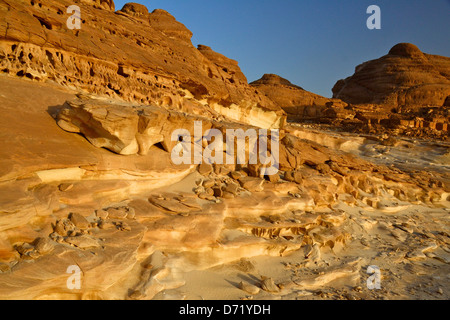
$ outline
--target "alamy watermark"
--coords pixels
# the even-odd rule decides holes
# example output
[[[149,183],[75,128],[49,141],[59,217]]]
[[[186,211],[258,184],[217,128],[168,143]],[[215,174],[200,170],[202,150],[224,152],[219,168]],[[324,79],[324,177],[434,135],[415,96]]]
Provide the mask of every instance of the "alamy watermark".
[[[367,270],[367,274],[368,274],[372,275],[367,279],[367,288],[370,290],[375,290],[373,289],[380,290],[381,288],[381,272],[379,267],[374,265],[370,265]]]
[[[66,24],[68,29],[72,30],[77,29],[81,29],[81,11],[79,6],[75,5],[72,5],[67,8],[67,13],[72,15],[67,19]]]
[[[368,29],[371,30],[377,29],[381,29],[381,10],[379,6],[375,5],[370,5],[367,9],[366,13],[371,15],[367,20],[366,24]]]
[[[68,289],[71,290],[80,290],[81,288],[81,276],[82,272],[79,266],[77,265],[72,265],[67,268],[66,273],[71,274],[68,278],[66,284]]]
[[[249,129],[245,131],[242,129],[227,129],[225,141],[221,131],[217,129],[208,129],[203,136],[203,127],[201,121],[195,121],[193,140],[188,129],[178,129],[173,132],[171,138],[172,142],[178,142],[172,150],[171,155],[172,162],[177,165],[186,164],[201,164],[204,162],[208,164],[226,164],[231,165],[235,164],[242,165],[250,164],[257,165],[261,165],[260,171],[261,175],[274,175],[278,173],[279,167],[279,130],[270,130],[270,135],[266,129]],[[268,147],[270,139],[270,152]],[[248,162],[247,159],[247,150],[248,152]]]

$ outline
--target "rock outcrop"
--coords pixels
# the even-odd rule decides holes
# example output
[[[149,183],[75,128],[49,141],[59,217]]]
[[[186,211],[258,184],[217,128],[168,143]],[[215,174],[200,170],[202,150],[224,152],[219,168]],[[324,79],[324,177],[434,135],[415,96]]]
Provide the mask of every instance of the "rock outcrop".
[[[288,114],[289,120],[298,121],[307,121],[312,120],[321,121],[325,121],[337,118],[348,118],[352,119],[355,114],[345,109],[348,105],[339,99],[331,99],[309,92],[285,79],[277,75],[271,74],[265,74],[262,78],[251,83],[250,84],[273,101],[279,106]]]
[[[31,4],[23,1],[1,0],[0,5],[0,34],[5,35],[0,41],[0,70],[5,73],[40,81],[54,81],[62,85],[86,92],[136,102],[157,105],[190,113],[222,115],[230,119],[263,127],[283,127],[286,114],[264,95],[258,94],[248,84],[237,64],[231,60],[204,48],[196,49],[191,42],[192,33],[166,11],[158,9],[149,14],[144,6],[131,2],[115,13],[111,11],[114,7],[113,1],[83,1],[79,3],[82,18],[81,29],[69,30],[66,26],[66,20],[71,16],[65,12],[71,1],[55,0]],[[109,10],[97,10],[100,6]]]
[[[115,5],[113,1],[114,0],[81,0],[81,3],[85,4],[89,4],[94,6],[94,8],[103,9],[111,11],[114,11],[115,9]],[[37,2],[40,3],[40,2],[41,1]]]
[[[356,67],[354,75],[344,80],[339,80],[333,88],[333,97],[352,104],[383,104],[391,107],[410,106],[414,107],[421,106],[442,106],[446,98],[450,93],[450,58],[423,53],[415,45],[407,43],[400,43],[393,47],[388,54],[378,59],[366,62]]]
[[[362,133],[411,136],[444,140],[448,140],[450,136],[450,111],[449,107],[450,79],[450,58],[442,57],[423,53],[415,46],[411,44],[398,44],[391,49],[389,54],[377,60],[367,62],[357,67],[354,75],[344,80],[340,80],[333,89],[334,99],[329,99],[309,92],[276,75],[268,74],[250,84],[277,104],[288,114],[288,121],[311,124],[318,126],[329,126],[333,129]]]
[[[450,247],[449,225],[450,191],[448,145],[437,142],[427,143],[404,139],[321,132],[284,124],[286,113],[279,107],[317,108],[321,111],[300,112],[303,119],[328,117],[333,125],[350,113],[358,121],[374,127],[373,113],[383,114],[383,106],[352,106],[311,94],[277,76],[269,75],[249,86],[237,63],[205,46],[194,47],[190,41],[192,33],[167,12],[158,9],[149,14],[145,7],[131,2],[115,13],[113,1],[95,0],[76,1],[81,6],[83,22],[80,30],[65,29],[65,0],[34,1],[0,0],[0,54],[0,128],[0,299],[229,299],[296,299],[307,296],[317,299],[380,299],[379,292],[366,290],[366,267],[377,265],[383,272],[383,293],[389,298],[418,298],[414,290],[423,288],[419,298],[430,297],[431,288],[445,300],[450,296],[440,287],[449,288],[448,270]],[[416,50],[399,47],[392,54],[422,59]],[[186,162],[175,163],[174,159],[190,147],[194,150]],[[268,163],[262,160],[277,158],[278,171],[267,174]],[[230,130],[244,132],[240,143],[227,139]],[[438,107],[432,117],[446,119],[445,107]],[[387,124],[401,124],[401,118],[389,118]],[[239,162],[233,150],[246,154]],[[227,159],[226,165],[205,159]],[[204,135],[208,129],[214,129],[214,137]],[[202,164],[194,160],[201,151]],[[250,160],[251,151],[260,161]],[[179,140],[188,141],[180,150]],[[250,134],[259,130],[257,140]]]
[[[425,233],[447,249],[447,237],[432,234],[438,224],[446,221],[442,216],[436,216],[435,226],[419,227],[407,221],[406,212],[392,218],[390,213],[405,210],[409,203],[415,203],[411,215],[416,217],[419,204],[430,206],[442,214],[450,188],[444,172],[406,172],[372,163],[340,150],[302,139],[306,134],[282,133],[280,144],[280,172],[275,176],[262,178],[255,165],[226,165],[174,166],[164,145],[173,128],[190,128],[194,120],[204,119],[204,127],[213,127],[223,131],[241,124],[209,120],[159,108],[89,97],[71,99],[64,105],[47,110],[46,104],[59,105],[69,95],[50,85],[40,85],[32,95],[34,82],[6,78],[2,80],[2,97],[9,91],[15,99],[4,99],[0,107],[7,118],[0,119],[6,134],[1,147],[0,206],[0,297],[12,299],[153,299],[163,292],[182,287],[186,283],[185,273],[241,263],[238,270],[251,270],[251,264],[242,260],[260,257],[277,259],[300,253],[304,279],[287,283],[262,278],[261,291],[249,290],[255,294],[274,294],[288,297],[298,287],[316,289],[336,278],[359,275],[359,268],[337,262],[336,256],[349,246],[358,246],[360,242],[378,249],[376,238],[366,235],[373,228],[376,235],[386,232],[403,241],[409,239],[414,242],[407,252],[393,244],[392,251],[401,250],[408,264],[415,259],[429,259],[424,253],[436,247],[426,247],[419,241]],[[82,272],[80,289],[68,287],[69,268],[76,265]],[[23,112],[9,112],[16,103],[22,104]],[[52,114],[60,126],[72,134],[60,130],[47,112]],[[139,143],[139,135],[154,141]],[[446,255],[436,250],[435,256],[443,260]],[[131,153],[147,149],[147,153],[139,156]],[[310,273],[318,268],[324,268],[323,274]],[[155,143],[164,147],[149,146]]]
[[[191,45],[191,40],[193,33],[181,23],[176,20],[171,14],[164,10],[160,9],[155,9],[149,16],[150,26],[166,35],[170,38],[184,42]]]

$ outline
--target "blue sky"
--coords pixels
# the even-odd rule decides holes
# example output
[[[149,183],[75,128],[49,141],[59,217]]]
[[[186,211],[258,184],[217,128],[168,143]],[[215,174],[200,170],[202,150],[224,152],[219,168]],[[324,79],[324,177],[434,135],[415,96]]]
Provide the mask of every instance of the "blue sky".
[[[356,66],[361,63],[385,55],[391,47],[400,42],[408,42],[413,43],[426,53],[450,56],[450,0],[295,0],[132,0],[147,6],[150,12],[157,8],[167,10],[194,33],[192,40],[193,45],[203,44],[237,61],[250,82],[259,78],[265,73],[275,73],[308,90],[331,98],[331,90],[337,80],[352,75]],[[365,12],[370,5],[378,5],[381,10],[381,30],[369,30],[366,26],[366,22],[370,15]],[[116,10],[121,9],[124,4],[129,1],[115,0]]]

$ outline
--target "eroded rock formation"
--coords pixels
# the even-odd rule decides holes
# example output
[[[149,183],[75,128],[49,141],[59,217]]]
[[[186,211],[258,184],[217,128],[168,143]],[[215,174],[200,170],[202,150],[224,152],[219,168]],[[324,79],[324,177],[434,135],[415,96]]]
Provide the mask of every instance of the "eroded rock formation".
[[[311,94],[277,76],[267,75],[250,86],[236,62],[203,45],[196,48],[189,42],[193,34],[166,11],[156,10],[149,14],[147,8],[131,2],[115,13],[113,1],[80,1],[83,19],[82,30],[66,30],[64,9],[70,1],[22,1],[0,0],[0,34],[6,34],[0,41],[0,91],[0,243],[0,299],[171,299],[236,298],[298,299],[306,297],[348,299],[379,299],[378,293],[365,288],[368,265],[378,265],[383,271],[383,293],[389,298],[422,298],[432,291],[447,300],[449,252],[448,212],[450,200],[449,157],[448,146],[436,143],[430,145],[387,137],[359,137],[319,132],[285,124],[283,108],[306,119],[325,116],[333,121],[348,113],[363,124],[365,106],[347,106],[341,102]],[[212,128],[223,134],[229,129],[279,128],[279,172],[264,176],[260,170],[265,164],[252,163],[248,156],[243,163],[173,163],[171,153],[178,141],[171,138],[175,129],[185,129],[204,154],[211,140],[195,141],[194,122],[202,121],[202,133]],[[399,46],[391,54],[423,59],[409,47]],[[79,286],[72,286],[71,275],[79,270]],[[419,285],[431,289],[416,295]],[[248,143],[240,150],[251,151]],[[268,145],[271,156],[275,147]],[[367,106],[367,114],[375,111]]]
[[[60,0],[39,2],[1,0],[0,5],[1,13],[0,34],[4,35],[0,42],[1,72],[42,81],[51,80],[63,85],[87,92],[138,102],[163,106],[188,112],[205,113],[213,110],[231,119],[265,127],[281,127],[285,118],[284,112],[269,99],[257,93],[249,86],[236,63],[210,50],[196,49],[191,42],[192,33],[166,11],[158,9],[149,14],[143,6],[136,4],[128,4],[115,13],[110,10],[98,10],[98,6],[114,8],[113,1],[90,1],[78,3],[82,14],[81,30],[68,30],[66,22],[70,15],[66,13],[66,8],[71,5],[70,1]]]
[[[414,44],[401,43],[394,46],[387,55],[376,60],[365,62],[357,67],[354,75],[344,80],[338,81],[333,89],[333,100],[306,91],[284,79],[274,74],[267,74],[251,84],[287,112],[290,121],[321,125],[331,125],[332,129],[363,133],[411,136],[444,140],[448,140],[450,136],[449,126],[450,116],[448,104],[450,89],[450,58],[422,53]]]
[[[393,47],[388,54],[378,59],[366,62],[356,67],[354,75],[344,80],[338,81],[333,89],[333,97],[352,104],[386,104],[392,107],[409,106],[442,106],[446,98],[450,93],[450,58],[446,57],[422,53],[417,46],[407,43],[400,43]]]
[[[250,84],[273,101],[285,111],[289,115],[289,120],[296,121],[305,121],[314,120],[329,121],[337,118],[344,119],[353,119],[356,114],[345,108],[349,105],[338,99],[330,99],[307,91],[300,87],[293,84],[286,79],[274,74],[265,74],[262,78],[251,83]]]

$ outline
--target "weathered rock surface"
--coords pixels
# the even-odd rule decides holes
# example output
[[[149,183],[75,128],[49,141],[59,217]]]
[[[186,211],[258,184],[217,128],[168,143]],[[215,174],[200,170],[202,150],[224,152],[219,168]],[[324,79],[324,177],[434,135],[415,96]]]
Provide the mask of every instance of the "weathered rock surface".
[[[141,19],[145,23],[149,23],[149,13],[147,7],[141,4],[135,3],[127,3],[116,13],[121,14],[126,14]]]
[[[356,67],[355,74],[347,79],[338,81],[333,89],[333,97],[352,104],[388,104],[391,108],[401,106],[443,106],[446,99],[450,94],[450,58],[423,53],[415,45],[407,43],[400,43],[393,47],[388,54],[378,59],[366,62]]]
[[[169,152],[153,146],[146,155],[120,155],[104,149],[106,144],[93,145],[87,141],[115,141],[109,147],[114,151],[113,145],[124,147],[139,135],[139,128],[156,129],[149,137],[159,137],[162,145],[167,133],[176,127],[192,128],[192,122],[199,117],[164,109],[90,98],[75,99],[61,107],[69,96],[48,85],[40,85],[38,91],[45,95],[17,94],[30,91],[34,83],[13,79],[0,79],[5,82],[2,94],[15,93],[15,99],[4,99],[0,107],[6,116],[1,122],[9,137],[2,141],[3,174],[1,179],[0,226],[1,297],[27,299],[151,299],[182,286],[185,282],[180,275],[186,272],[230,265],[243,258],[272,257],[286,257],[301,252],[306,268],[324,268],[323,275],[309,275],[288,284],[278,281],[261,283],[262,290],[247,285],[241,286],[249,294],[285,296],[300,286],[314,289],[333,280],[348,277],[353,279],[358,269],[349,270],[335,264],[328,270],[324,261],[327,251],[339,252],[354,243],[353,232],[362,228],[379,232],[368,217],[353,213],[349,208],[362,208],[386,215],[398,209],[398,203],[425,203],[439,211],[450,191],[448,180],[438,173],[409,174],[363,160],[340,150],[323,139],[321,144],[300,138],[307,134],[293,131],[281,135],[279,181],[262,180],[253,164],[232,168],[216,165],[201,165],[196,173],[187,166],[176,167],[171,164]],[[67,268],[75,263],[83,269],[81,290],[72,290],[67,287]],[[439,251],[431,258],[433,251],[421,251],[422,245],[409,249],[407,259],[415,263],[429,259],[446,259]],[[203,118],[205,127],[215,127],[222,131],[237,125]],[[412,228],[397,220],[395,230],[406,233],[397,237],[407,241],[416,234],[403,232]],[[10,112],[18,102],[25,108],[19,113]],[[48,113],[48,105],[60,105],[52,109],[53,119]],[[72,133],[61,130],[55,123],[55,118],[61,126]],[[399,241],[388,232],[389,241]],[[22,163],[13,157],[26,157]],[[31,123],[26,132],[21,129]],[[42,97],[53,97],[50,102]],[[34,156],[24,156],[33,151]]]
[[[449,141],[450,135],[450,110],[448,106],[450,87],[450,58],[422,53],[417,47],[411,44],[403,43],[393,46],[388,55],[376,60],[366,62],[357,67],[354,75],[337,83],[333,89],[334,99],[325,98],[306,91],[277,75],[267,74],[260,79],[250,84],[286,110],[289,121],[311,124],[318,127],[344,131],[370,134],[411,136]]]
[[[78,4],[81,10],[83,22],[80,30],[70,30],[65,27],[69,15],[65,13],[71,1],[61,0],[45,1],[35,5],[23,1],[1,0],[0,5],[0,33],[5,35],[0,42],[0,70],[5,73],[40,81],[51,80],[68,87],[91,93],[180,110],[191,113],[221,116],[264,127],[281,127],[284,123],[285,113],[264,95],[258,94],[249,86],[236,63],[204,47],[195,48],[190,41],[192,33],[167,12],[158,9],[149,14],[142,5],[130,3],[116,13],[106,10],[97,10],[98,6],[114,10],[113,0],[83,1]]]
[[[274,74],[265,74],[262,78],[251,83],[250,84],[273,101],[287,113],[290,120],[296,121],[319,120],[326,121],[326,119],[333,119],[337,117],[343,117],[352,119],[355,116],[349,111],[345,112],[346,103],[338,99],[330,99],[307,91],[302,88],[291,83],[286,79]],[[338,115],[338,112],[347,113],[343,116]]]
[[[378,293],[365,290],[366,272],[362,266],[379,265],[383,273],[383,293],[389,298],[429,297],[434,291],[441,299],[448,299],[449,230],[448,217],[450,190],[447,146],[437,143],[423,148],[419,143],[386,137],[359,137],[310,131],[292,125],[280,130],[279,172],[263,179],[260,170],[262,166],[254,163],[228,164],[176,165],[171,161],[172,131],[184,128],[192,138],[194,121],[202,121],[204,131],[213,127],[223,134],[229,129],[254,129],[283,126],[284,115],[271,99],[248,84],[237,63],[201,45],[197,50],[190,42],[192,33],[162,9],[149,13],[145,7],[133,3],[114,13],[113,1],[80,1],[84,22],[81,31],[65,30],[65,7],[70,1],[22,1],[0,0],[0,29],[7,35],[0,41],[1,71],[10,74],[0,76],[0,259],[0,299],[156,299],[223,298],[248,299],[242,294],[252,294],[257,298],[378,299]],[[282,93],[292,87],[301,104],[304,93],[281,78],[269,76],[260,85],[279,87]],[[80,270],[80,288],[71,288],[72,270]],[[415,56],[417,52],[399,48],[393,54]],[[423,161],[411,164],[413,151],[422,153]],[[429,287],[417,296],[417,283]],[[204,138],[200,143],[202,152],[209,146]],[[51,79],[58,84],[35,81]]]

